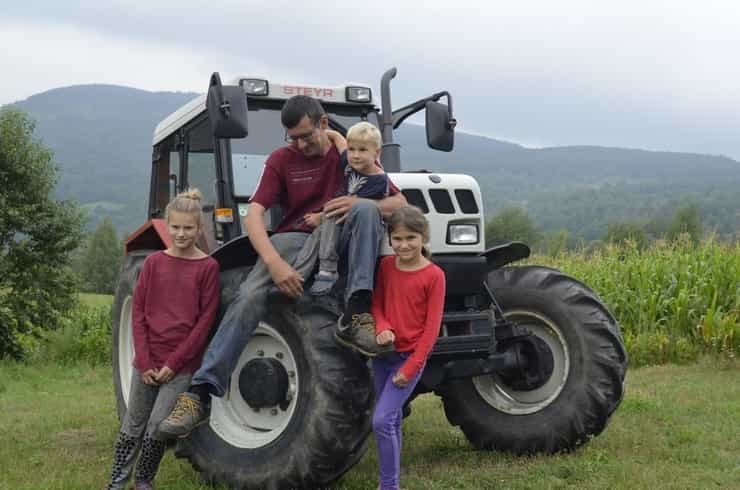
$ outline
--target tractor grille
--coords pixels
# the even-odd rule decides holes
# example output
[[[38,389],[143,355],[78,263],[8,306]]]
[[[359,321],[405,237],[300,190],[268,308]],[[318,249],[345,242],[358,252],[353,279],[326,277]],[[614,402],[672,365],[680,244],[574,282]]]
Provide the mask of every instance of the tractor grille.
[[[401,190],[409,204],[416,206],[422,210],[425,214],[429,213],[430,207],[427,199],[430,200],[435,211],[440,214],[455,214],[455,209],[453,202],[453,198],[447,189],[429,189],[429,198],[426,197],[421,189],[407,189]],[[457,201],[458,207],[463,214],[478,214],[479,208],[472,191],[468,189],[454,189],[454,199]]]

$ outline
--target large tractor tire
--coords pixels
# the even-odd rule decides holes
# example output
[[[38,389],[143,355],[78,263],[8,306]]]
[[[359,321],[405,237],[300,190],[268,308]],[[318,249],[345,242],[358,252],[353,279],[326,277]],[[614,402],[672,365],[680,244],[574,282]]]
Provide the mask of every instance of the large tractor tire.
[[[470,442],[477,448],[501,450],[519,454],[538,452],[551,453],[573,449],[603,431],[610,416],[623,398],[627,360],[618,323],[595,293],[582,283],[555,270],[536,266],[502,268],[491,273],[488,282],[507,319],[529,330],[546,343],[552,353],[554,370],[544,385],[528,390],[516,389],[499,374],[452,381],[440,389],[447,417],[452,424],[460,427]]]
[[[149,250],[137,250],[127,255],[120,271],[119,280],[114,299],[112,311],[112,356],[113,376],[117,405],[117,410],[120,421],[124,418],[127,408],[133,370],[134,349],[132,327],[132,317],[133,293],[141,268],[146,257],[155,251]]]
[[[359,461],[366,449],[366,440],[371,428],[371,411],[374,399],[369,371],[364,359],[337,344],[332,336],[337,317],[322,309],[309,306],[296,306],[278,301],[270,305],[269,314],[265,321],[260,323],[251,339],[245,347],[233,373],[227,396],[212,399],[210,420],[178,443],[175,455],[188,459],[207,481],[244,489],[283,489],[324,487],[337,479]],[[250,387],[255,387],[254,368],[266,360],[274,372],[283,372],[287,395],[280,404],[254,409],[247,402]],[[222,311],[233,300],[239,285],[250,269],[243,268],[222,273]]]

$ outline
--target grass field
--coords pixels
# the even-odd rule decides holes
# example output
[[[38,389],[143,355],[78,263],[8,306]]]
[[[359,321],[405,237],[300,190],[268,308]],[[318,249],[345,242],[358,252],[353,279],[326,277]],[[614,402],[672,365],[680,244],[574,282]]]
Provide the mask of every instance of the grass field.
[[[112,305],[113,301],[113,296],[104,294],[79,293],[79,299],[82,304],[86,306],[92,307],[103,306],[108,306]]]
[[[696,365],[651,367],[629,370],[627,395],[604,433],[574,453],[551,456],[516,457],[506,454],[474,451],[458,429],[447,424],[439,399],[431,394],[414,401],[412,416],[404,423],[404,450],[402,460],[402,484],[405,489],[472,489],[625,488],[633,489],[662,488],[690,489],[699,488],[740,489],[740,361],[705,359]],[[115,413],[110,368],[52,364],[24,364],[0,363],[0,436],[0,489],[100,489],[107,478],[118,423]],[[167,453],[158,480],[158,489],[206,489],[189,465]],[[365,457],[334,487],[338,489],[375,489],[376,480],[375,448],[372,443]]]

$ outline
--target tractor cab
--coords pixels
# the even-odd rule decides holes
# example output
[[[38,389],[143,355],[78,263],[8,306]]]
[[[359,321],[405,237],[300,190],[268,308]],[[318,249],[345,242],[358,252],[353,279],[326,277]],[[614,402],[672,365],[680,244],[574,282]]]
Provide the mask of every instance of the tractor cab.
[[[202,250],[212,253],[245,234],[242,221],[248,212],[249,200],[257,186],[267,157],[274,150],[285,144],[285,128],[281,125],[280,112],[285,101],[295,95],[308,95],[320,100],[329,118],[329,127],[342,133],[357,122],[366,121],[377,126],[383,135],[382,165],[410,203],[423,210],[431,224],[433,241],[430,245],[433,253],[479,253],[483,251],[482,229],[483,216],[479,186],[472,177],[460,175],[400,173],[400,146],[393,142],[393,129],[419,110],[426,110],[427,143],[430,147],[445,151],[452,150],[454,123],[450,107],[436,101],[450,95],[443,91],[392,112],[390,108],[389,82],[393,75],[389,71],[382,81],[383,113],[375,104],[373,91],[368,85],[351,83],[337,86],[316,86],[279,82],[265,77],[249,75],[237,76],[222,86],[219,74],[213,74],[208,93],[194,99],[161,121],[154,131],[151,187],[148,212],[151,221],[135,232],[127,242],[127,251],[162,248],[167,238],[162,232],[165,205],[179,192],[195,186],[203,193],[205,229],[198,245]],[[220,259],[234,265],[249,254],[237,253],[234,246],[220,251]],[[271,209],[267,217],[268,230],[280,221],[280,209]]]

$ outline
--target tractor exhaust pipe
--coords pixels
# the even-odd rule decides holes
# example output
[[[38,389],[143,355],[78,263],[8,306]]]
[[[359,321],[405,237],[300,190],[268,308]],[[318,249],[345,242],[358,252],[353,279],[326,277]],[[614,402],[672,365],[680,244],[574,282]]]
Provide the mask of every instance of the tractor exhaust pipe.
[[[383,144],[382,147],[381,162],[386,172],[400,172],[401,168],[400,163],[400,145],[393,142],[393,117],[391,105],[390,83],[397,73],[397,69],[393,67],[384,73],[381,79],[381,108],[382,112],[381,131]]]

